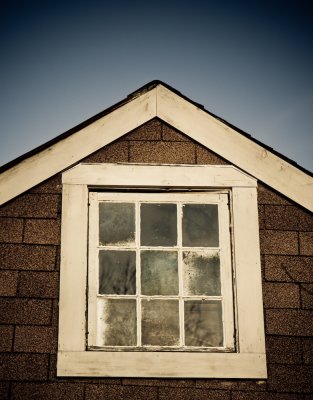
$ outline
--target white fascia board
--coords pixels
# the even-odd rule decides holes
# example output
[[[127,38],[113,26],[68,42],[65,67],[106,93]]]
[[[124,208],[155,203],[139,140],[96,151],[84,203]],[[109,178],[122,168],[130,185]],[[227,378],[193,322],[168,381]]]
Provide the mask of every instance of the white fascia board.
[[[35,155],[23,161],[0,175],[0,205],[6,202],[59,172],[69,167],[90,154],[118,139],[125,134],[153,118],[157,117],[171,125],[202,145],[208,148],[240,168],[309,210],[313,212],[313,178],[239,133],[238,132],[160,84],[155,88],[141,95],[77,132]]]
[[[157,88],[157,116],[164,121],[181,131],[188,136],[216,153],[256,178],[313,212],[313,178],[244,136],[225,124],[163,86],[159,85]]]
[[[0,175],[0,205],[6,202],[70,166],[117,139],[126,133],[145,123],[156,116],[156,87],[150,91],[134,99],[75,133],[33,156],[29,157]]]

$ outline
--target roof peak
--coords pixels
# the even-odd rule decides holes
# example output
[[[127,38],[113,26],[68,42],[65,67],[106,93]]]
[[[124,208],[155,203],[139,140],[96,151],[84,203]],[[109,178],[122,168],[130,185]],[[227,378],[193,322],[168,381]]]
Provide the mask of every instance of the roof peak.
[[[313,205],[310,192],[312,185],[312,175],[269,147],[252,138],[247,134],[204,109],[204,107],[194,102],[167,84],[159,80],[153,80],[130,94],[121,101],[27,154],[0,168],[0,180],[6,188],[0,196],[0,200],[4,202],[53,175],[69,167],[100,148],[118,139],[125,134],[155,117],[169,124],[197,142],[210,149],[233,164],[271,186],[282,193],[306,207],[313,210]],[[295,189],[290,189],[290,181],[294,183]],[[23,186],[19,175],[23,176]]]

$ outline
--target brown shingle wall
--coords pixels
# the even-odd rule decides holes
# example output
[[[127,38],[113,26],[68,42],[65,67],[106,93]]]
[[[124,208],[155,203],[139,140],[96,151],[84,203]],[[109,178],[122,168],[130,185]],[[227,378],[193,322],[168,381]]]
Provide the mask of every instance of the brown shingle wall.
[[[262,208],[260,229],[261,250],[264,256],[264,271],[263,296],[265,311],[266,335],[266,342],[269,377],[267,381],[268,388],[272,391],[280,393],[275,396],[283,399],[283,393],[287,392],[294,393],[291,398],[299,398],[306,392],[305,399],[309,399],[308,395],[313,392],[313,366],[312,350],[313,324],[312,301],[313,266],[312,247],[313,218],[312,214],[270,189],[259,183],[258,198],[259,203]]]
[[[312,215],[265,185],[259,184],[258,191],[260,235],[262,256],[264,304],[266,328],[266,342],[269,380],[167,379],[116,379],[103,378],[73,379],[56,377],[60,248],[61,195],[61,175],[59,174],[8,203],[0,209],[0,399],[67,399],[90,400],[103,398],[108,399],[187,400],[191,399],[250,400],[312,400],[313,384],[313,312],[313,220]],[[155,119],[88,157],[83,161],[90,162],[145,162],[207,164],[228,164],[224,160],[169,126]]]

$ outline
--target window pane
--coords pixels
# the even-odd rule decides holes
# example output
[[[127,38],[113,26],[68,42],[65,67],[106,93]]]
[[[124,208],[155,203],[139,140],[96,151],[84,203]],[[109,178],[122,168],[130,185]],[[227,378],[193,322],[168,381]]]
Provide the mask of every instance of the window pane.
[[[203,295],[212,296],[221,294],[220,271],[220,260],[218,252],[183,252],[183,270],[184,292],[185,295]]]
[[[129,294],[131,295],[136,293],[136,255],[135,251],[119,251],[101,250],[99,253],[99,294],[118,294],[123,295]]]
[[[100,245],[120,245],[134,243],[135,239],[135,205],[126,203],[99,203],[99,241]]]
[[[217,247],[219,244],[218,219],[218,206],[214,204],[187,204],[183,206],[182,236],[183,240],[183,246],[192,247]]]
[[[103,302],[103,312],[100,318],[101,322],[104,324],[103,329],[103,343],[107,346],[136,346],[137,342],[136,313],[136,300],[128,299],[105,299]]]
[[[177,300],[142,300],[142,345],[171,346],[179,345],[179,305]]]
[[[174,295],[178,294],[178,261],[177,252],[163,251],[141,251],[141,286],[142,294],[147,295]]]
[[[220,301],[209,301],[193,300],[191,301],[185,301],[185,345],[188,346],[213,347],[223,346],[223,336],[222,313],[222,306]]]
[[[173,246],[177,244],[177,208],[176,204],[145,204],[141,204],[141,245],[146,246]]]

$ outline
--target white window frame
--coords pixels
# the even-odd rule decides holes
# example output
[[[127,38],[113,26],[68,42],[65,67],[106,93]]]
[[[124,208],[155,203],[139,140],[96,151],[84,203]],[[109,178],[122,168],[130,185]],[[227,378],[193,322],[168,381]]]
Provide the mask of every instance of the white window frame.
[[[61,256],[59,316],[59,338],[57,372],[58,376],[164,377],[207,378],[267,378],[266,364],[263,309],[257,201],[257,180],[232,166],[153,165],[123,164],[81,164],[63,173]],[[230,190],[230,205],[232,217],[232,245],[235,301],[236,351],[232,353],[192,352],[156,352],[91,351],[87,350],[87,297],[88,283],[87,279],[88,261],[88,213],[89,189],[101,189],[124,188],[170,188],[206,190],[226,188]]]
[[[101,349],[102,323],[99,317],[99,313],[102,308],[98,309],[98,305],[104,297],[116,298],[116,296],[98,295],[99,281],[99,258],[98,251],[107,247],[99,245],[99,202],[130,202],[135,204],[139,207],[139,203],[174,203],[178,205],[178,215],[182,216],[181,204],[215,204],[218,208],[219,245],[217,247],[203,248],[195,247],[184,250],[182,245],[181,224],[181,219],[177,218],[178,243],[174,246],[166,247],[146,246],[142,247],[139,242],[138,228],[140,229],[139,213],[137,208],[136,235],[134,243],[126,247],[137,252],[136,261],[136,294],[129,296],[137,301],[137,313],[143,297],[151,298],[152,296],[139,295],[138,287],[140,286],[140,250],[154,249],[175,250],[179,255],[184,251],[203,251],[218,252],[220,257],[220,264],[221,294],[216,296],[210,295],[206,296],[188,295],[183,293],[182,263],[181,256],[178,257],[178,274],[179,292],[175,298],[179,303],[180,310],[179,314],[180,340],[180,346],[171,346],[166,350],[190,351],[200,351],[205,349],[188,347],[182,348],[184,333],[183,312],[184,300],[220,300],[222,305],[223,335],[224,345],[217,347],[210,347],[204,350],[209,351],[234,351],[235,346],[234,329],[234,320],[231,247],[230,240],[230,225],[228,201],[229,193],[225,189],[212,192],[176,192],[157,193],[141,192],[103,192],[93,191],[89,193],[89,251],[88,258],[89,262],[88,269],[88,349]],[[140,316],[137,315],[137,341],[140,341],[141,333]],[[145,350],[156,351],[159,346],[145,346]],[[116,246],[107,246],[111,249],[118,250]],[[160,295],[159,298],[168,298],[168,295]],[[160,346],[160,350],[166,349],[166,346]],[[112,350],[118,349],[113,346]]]

